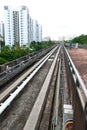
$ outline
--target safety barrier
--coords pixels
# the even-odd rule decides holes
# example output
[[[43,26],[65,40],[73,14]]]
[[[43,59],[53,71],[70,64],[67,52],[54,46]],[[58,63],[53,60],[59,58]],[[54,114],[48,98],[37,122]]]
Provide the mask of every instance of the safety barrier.
[[[87,130],[87,90],[84,83],[83,82],[75,66],[70,57],[68,52],[64,46],[64,50],[65,60],[66,66],[69,79],[68,81],[69,87],[69,91],[71,100],[73,107],[74,112],[73,123],[73,130]]]

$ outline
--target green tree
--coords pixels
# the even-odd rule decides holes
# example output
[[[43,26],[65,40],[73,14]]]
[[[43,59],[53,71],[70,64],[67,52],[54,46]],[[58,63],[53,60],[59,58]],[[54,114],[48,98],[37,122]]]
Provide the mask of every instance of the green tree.
[[[87,44],[87,35],[82,34],[82,35],[79,36],[72,39],[72,42],[75,43],[77,42],[81,44]]]
[[[25,48],[18,46],[12,46],[12,48],[9,46],[5,46],[3,47],[1,52],[0,53],[0,62],[1,60],[0,64],[2,64],[16,59],[26,55],[30,53],[35,53],[33,52],[38,51],[44,48],[48,48],[47,47],[52,45],[55,43],[51,41],[47,42],[37,42],[33,41],[30,45],[30,48],[23,47]]]

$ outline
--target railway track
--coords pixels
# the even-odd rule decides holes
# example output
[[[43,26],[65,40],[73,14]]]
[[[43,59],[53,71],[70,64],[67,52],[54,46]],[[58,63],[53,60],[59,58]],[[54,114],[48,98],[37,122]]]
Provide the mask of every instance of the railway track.
[[[10,79],[11,80],[15,77],[17,76],[25,70],[31,66],[33,65],[31,64],[33,64],[39,60],[45,55],[53,48],[57,45],[54,45],[54,46],[47,48],[43,50],[37,52],[33,54],[29,55],[23,57],[8,63],[0,66],[0,87],[1,89],[2,85],[6,85],[7,82],[8,84]]]
[[[43,58],[37,63],[35,65],[27,70],[26,73],[23,74],[21,77],[19,77],[16,81],[16,82],[12,83],[12,85],[8,87],[4,92],[1,93],[1,95],[0,95],[0,103],[5,100],[4,100],[7,96],[9,96],[10,93],[13,91],[19,86],[19,84],[21,84],[21,82],[24,82],[25,81],[26,83],[25,83],[26,84],[28,81],[26,80],[26,81],[24,80],[29,77],[29,80],[30,80],[30,78],[32,78],[34,75],[39,69],[46,62],[46,60],[48,60],[49,57],[52,55],[52,53],[55,51],[55,49],[50,52]],[[30,77],[28,76],[31,75]],[[33,74],[31,75],[31,73]],[[42,64],[40,65],[40,64]],[[35,70],[36,69],[36,70]],[[34,70],[35,70],[35,71]],[[33,72],[33,73],[32,73]]]
[[[65,47],[61,44],[59,45],[54,48],[41,59],[36,63],[32,66],[16,80],[4,90],[1,92],[0,97],[0,129],[3,130],[34,130],[78,130],[76,129],[82,130],[86,130],[87,128],[87,103],[86,101],[87,97],[86,88],[79,74],[68,53]]]
[[[1,105],[0,106],[0,129],[7,129],[5,128],[16,130],[14,129],[21,130],[23,129],[26,130],[27,124],[27,123],[30,119],[31,122],[32,114],[32,113],[35,114],[35,113],[37,114],[36,117],[33,117],[34,118],[34,122],[33,126],[29,126],[27,127],[31,127],[32,130],[36,127],[39,127],[39,125],[37,125],[37,123],[41,114],[43,111],[44,105],[46,101],[47,95],[49,88],[49,84],[51,83],[52,77],[53,76],[56,65],[59,55],[60,51],[60,47],[57,47],[52,50],[42,59],[37,63],[32,68],[28,70],[26,74],[22,75],[24,76],[20,78],[16,81],[4,91],[1,93],[0,98]],[[29,119],[28,116],[28,114],[29,115]],[[54,89],[53,92],[54,94]],[[22,91],[21,93],[19,92]],[[57,51],[57,55],[56,53]],[[46,80],[45,78],[46,76]],[[36,98],[36,102],[35,100]],[[37,110],[38,108],[38,112]],[[36,112],[34,112],[35,110]],[[31,124],[30,122],[29,124]],[[52,104],[51,105],[52,107]],[[27,119],[28,118],[28,121]],[[36,118],[36,121],[35,119]],[[21,123],[18,123],[19,122]]]

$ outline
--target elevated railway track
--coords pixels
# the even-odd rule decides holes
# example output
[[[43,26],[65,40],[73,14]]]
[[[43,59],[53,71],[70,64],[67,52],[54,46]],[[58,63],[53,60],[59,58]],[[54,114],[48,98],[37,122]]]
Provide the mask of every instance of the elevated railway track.
[[[11,129],[15,129],[14,126],[16,123],[16,129],[20,130],[22,129],[26,129],[27,125],[24,126],[24,123],[26,123],[25,119],[27,115],[31,115],[30,111],[32,112],[34,108],[32,108],[35,102],[37,102],[36,104],[40,103],[40,106],[36,105],[35,109],[37,109],[37,107],[39,107],[38,110],[40,111],[35,110],[36,112],[32,114],[38,113],[37,114],[36,119],[35,123],[36,121],[35,127],[38,127],[37,124],[38,119],[43,110],[47,95],[50,82],[51,82],[55,67],[56,67],[57,59],[59,56],[60,51],[60,47],[56,47],[52,50],[43,58],[26,72],[26,77],[24,73],[23,78],[21,76],[19,80],[18,80],[2,92],[0,96],[0,103],[1,101],[0,112],[0,129],[7,129],[5,128]],[[20,97],[24,99],[23,100],[24,101],[19,100],[16,101],[14,100],[16,96],[19,98],[21,94],[19,94],[19,92],[23,89],[23,91],[22,92],[27,89],[28,86],[30,90],[29,93],[25,92],[28,94],[25,94],[24,98],[22,96]],[[27,113],[26,110],[24,111],[24,106],[25,108],[25,109],[28,109],[28,113],[25,117],[21,124],[21,118],[17,115],[23,116],[24,112],[25,113]],[[6,116],[4,113],[6,111],[10,112],[9,113],[9,115],[7,114],[7,117],[4,118],[4,116]],[[29,105],[30,108],[26,107],[27,104],[23,102],[30,102]],[[18,105],[22,103],[23,106],[21,108],[21,105],[17,109],[17,105]],[[35,78],[37,79],[38,76],[39,78],[38,84],[37,82],[38,81],[33,78]],[[32,127],[31,125],[31,129],[33,130],[34,125],[34,123]],[[15,118],[13,120],[12,116],[13,114]],[[7,122],[6,126],[4,126],[4,123]],[[27,98],[31,99],[31,101],[27,99]],[[47,68],[45,67],[46,65],[47,63]],[[39,71],[44,71],[42,72],[37,72]],[[39,76],[38,75],[37,73],[40,73]],[[36,97],[38,99],[35,101]],[[15,108],[15,106],[17,110],[14,110]],[[18,104],[15,103],[18,101]],[[29,83],[29,81],[31,82],[33,83]],[[20,122],[18,125],[18,121]],[[37,74],[36,75],[36,76],[33,75]],[[36,118],[34,117],[33,117],[34,119]],[[26,88],[24,89],[25,86]],[[48,72],[48,76],[47,74]],[[46,76],[46,80],[45,78]],[[30,85],[31,87],[29,87]],[[18,97],[18,93],[19,95]],[[25,104],[25,106],[23,105]],[[18,114],[17,112],[18,110]],[[10,121],[10,125],[9,123]],[[39,94],[40,93],[42,94]],[[32,95],[33,94],[35,95]],[[41,97],[38,97],[39,96]]]
[[[8,127],[8,130],[78,130],[76,129],[82,130],[86,130],[87,128],[87,91],[85,85],[82,80],[69,54],[67,50],[63,45],[62,43],[58,45],[49,49],[49,51],[44,53],[42,52],[44,57],[36,56],[30,61],[34,64],[29,67],[28,67],[29,63],[30,62],[24,62],[23,66],[27,68],[25,72],[20,71],[21,67],[18,68],[19,71],[17,75],[21,75],[13,80],[13,78],[10,79],[12,79],[12,83],[6,82],[9,84],[8,85],[1,83],[1,87],[3,87],[0,91],[0,129],[2,130],[6,130]],[[5,81],[1,79],[7,79],[7,78],[3,76],[4,72],[1,73],[2,78],[0,78],[1,82]],[[9,74],[14,72],[10,71],[9,70]],[[34,62],[32,61],[34,58]],[[35,64],[35,60],[37,61]],[[41,58],[38,60],[36,59]]]

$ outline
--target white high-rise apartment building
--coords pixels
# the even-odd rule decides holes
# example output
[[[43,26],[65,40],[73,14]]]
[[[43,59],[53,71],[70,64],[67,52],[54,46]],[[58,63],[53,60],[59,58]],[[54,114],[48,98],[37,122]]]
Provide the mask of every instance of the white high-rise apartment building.
[[[39,23],[39,42],[43,41],[42,40],[42,27]]]
[[[27,45],[25,44],[29,42],[29,12],[27,7],[26,6],[22,6],[18,8],[18,11],[13,11],[9,6],[5,6],[4,8],[5,16],[5,45],[9,45],[13,46],[11,45],[18,43],[21,45],[19,46]]]
[[[38,22],[35,20],[33,20],[33,41],[38,42],[38,32],[39,34]]]
[[[31,17],[29,17],[29,42],[31,43],[33,40],[33,21]]]
[[[33,20],[33,41],[37,42],[41,42],[42,40],[42,26],[39,24],[38,23],[36,20]]]
[[[0,34],[4,41],[4,24],[2,20],[0,23]]]
[[[4,10],[5,16],[4,18],[5,22],[4,26],[5,24],[5,45],[9,45],[12,46],[14,43],[14,39],[13,41],[14,37],[13,39],[13,32],[14,34],[13,29],[13,12],[10,6],[4,6]]]
[[[13,38],[14,44],[19,44],[19,12],[17,11],[13,11]]]
[[[29,44],[33,41],[37,42],[40,41],[41,43],[42,39],[42,28],[38,23],[36,20],[32,20],[32,19],[29,15],[29,11],[27,7],[25,6],[21,6],[16,10],[12,10],[10,6],[4,6],[5,20],[5,45],[9,45],[11,46],[15,44],[15,45],[19,43],[20,46],[23,46],[27,44],[27,43]]]
[[[19,9],[19,36],[20,34],[19,39],[21,47],[22,46],[27,44],[25,43],[29,43],[29,12],[27,7],[25,6],[21,6]]]
[[[33,20],[33,41],[37,42],[37,35],[36,37],[37,34],[37,30],[36,32],[37,28],[37,21],[35,20]]]

